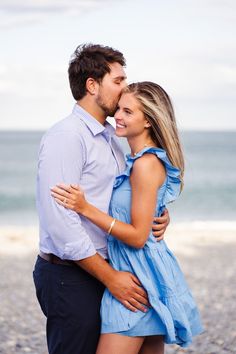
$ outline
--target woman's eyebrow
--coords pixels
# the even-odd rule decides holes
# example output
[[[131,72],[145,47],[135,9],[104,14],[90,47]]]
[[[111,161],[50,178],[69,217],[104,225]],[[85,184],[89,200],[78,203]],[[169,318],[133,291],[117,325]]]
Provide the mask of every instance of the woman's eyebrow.
[[[133,112],[132,109],[128,108],[130,107],[125,107],[124,105],[123,109],[125,110],[129,110],[127,111]]]

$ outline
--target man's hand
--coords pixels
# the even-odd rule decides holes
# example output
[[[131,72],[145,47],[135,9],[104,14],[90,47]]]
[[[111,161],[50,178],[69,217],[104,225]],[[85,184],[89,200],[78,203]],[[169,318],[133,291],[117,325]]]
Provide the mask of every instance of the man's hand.
[[[161,216],[162,217],[154,217],[154,222],[157,223],[152,225],[153,234],[157,241],[160,241],[164,239],[164,235],[167,227],[168,227],[170,221],[169,214],[168,210],[166,208]]]
[[[97,252],[95,255],[86,258],[75,262],[75,263],[90,274],[95,277],[107,287],[114,297],[124,305],[128,309],[135,312],[139,310],[146,312],[148,307],[150,306],[147,294],[142,285],[135,275],[131,273],[118,271],[112,268],[109,263],[104,260]]]
[[[128,272],[116,271],[115,276],[108,282],[105,284],[114,297],[124,305],[125,307],[134,312],[137,312],[137,309],[147,313],[147,307],[150,306],[147,295],[146,291],[143,289],[141,284],[137,278],[133,274]]]

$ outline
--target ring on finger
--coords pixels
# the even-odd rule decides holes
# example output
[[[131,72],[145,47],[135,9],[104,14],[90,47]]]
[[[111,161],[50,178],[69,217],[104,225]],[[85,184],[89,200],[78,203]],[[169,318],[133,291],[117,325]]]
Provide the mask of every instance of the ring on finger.
[[[67,204],[67,199],[66,197],[63,201],[63,204]]]

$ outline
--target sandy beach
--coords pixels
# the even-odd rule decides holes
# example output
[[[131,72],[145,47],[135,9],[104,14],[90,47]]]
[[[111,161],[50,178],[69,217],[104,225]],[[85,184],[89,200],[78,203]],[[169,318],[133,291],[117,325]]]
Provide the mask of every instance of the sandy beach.
[[[188,349],[184,350],[175,346],[166,346],[166,354],[179,353],[214,354],[221,354],[236,353],[236,280],[235,276],[236,262],[236,223],[230,222],[196,222],[171,225],[167,233],[166,240],[170,248],[174,251],[185,274],[194,296],[199,306],[205,330],[203,334],[195,339],[193,345]],[[23,227],[1,226],[0,231],[0,261],[1,273],[0,296],[0,354],[21,354],[26,353],[47,354],[45,335],[45,320],[36,301],[32,279],[32,271],[38,247],[38,235],[37,226]]]

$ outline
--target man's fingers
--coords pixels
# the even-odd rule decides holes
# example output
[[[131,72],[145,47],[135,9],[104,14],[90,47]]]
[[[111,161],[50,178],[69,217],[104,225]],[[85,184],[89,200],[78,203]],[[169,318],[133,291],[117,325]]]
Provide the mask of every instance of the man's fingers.
[[[136,293],[131,297],[135,300],[141,304],[146,306],[149,307],[151,306],[149,302],[148,298],[145,293],[145,296],[144,296],[137,293]]]
[[[148,296],[146,292],[143,287],[137,286],[135,286],[134,289],[135,292],[132,295],[131,293],[132,298],[133,298],[142,304],[148,306],[150,306],[149,299],[148,301]]]
[[[164,234],[158,237],[156,237],[156,241],[159,242],[164,239]]]
[[[120,302],[128,309],[133,312],[137,312],[137,309],[128,302],[130,301],[124,300]]]
[[[150,306],[150,304],[148,300],[148,296],[145,290],[142,286],[142,285],[137,277],[132,274],[131,276],[133,281],[135,282],[133,289],[136,292],[132,295],[131,295],[134,300],[144,305],[149,306]]]
[[[153,224],[152,226],[152,230],[155,231],[159,231],[163,229],[163,225],[161,224]]]
[[[135,275],[131,274],[131,277],[132,279],[137,285],[142,286],[141,282],[139,280]]]
[[[135,292],[136,293],[144,298],[146,298],[147,300],[148,297],[146,292],[143,287],[139,286],[136,286],[136,284],[133,288],[133,289]]]
[[[159,237],[163,235],[165,230],[166,229],[163,229],[159,231],[154,231],[153,233],[154,237]]]
[[[143,297],[136,293],[127,300],[121,300],[122,304],[130,310],[134,312],[135,312],[138,310],[142,311],[143,312],[147,312],[148,308],[151,307],[151,306],[147,299]]]
[[[133,298],[132,297],[129,301],[130,305],[137,309],[138,310],[143,311],[141,312],[146,312],[148,311],[147,307],[143,306],[143,304],[142,304],[135,299]]]
[[[131,275],[133,282],[134,280],[135,284],[133,288],[134,288],[135,292],[146,299],[148,298],[147,295],[147,294],[143,287],[142,286],[142,285],[138,279],[139,278],[136,278],[133,274]]]
[[[165,208],[161,216],[168,215],[168,210],[166,209]]]
[[[154,221],[157,223],[166,223],[168,220],[168,215],[164,215],[159,217],[154,217]]]

